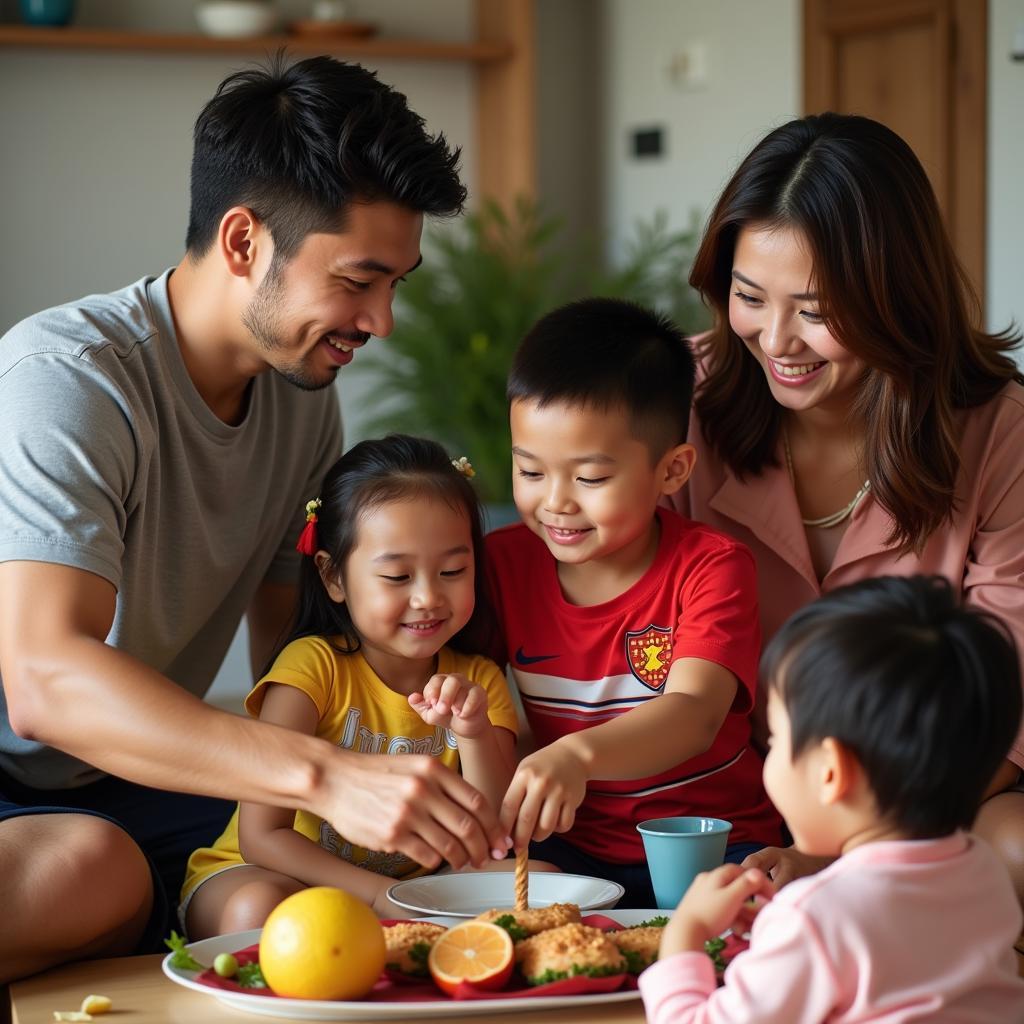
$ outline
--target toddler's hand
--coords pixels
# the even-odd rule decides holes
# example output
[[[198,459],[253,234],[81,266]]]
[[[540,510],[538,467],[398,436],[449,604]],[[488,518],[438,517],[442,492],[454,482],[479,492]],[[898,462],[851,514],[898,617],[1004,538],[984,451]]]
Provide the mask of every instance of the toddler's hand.
[[[531,839],[541,841],[555,832],[567,832],[573,824],[576,809],[584,799],[588,778],[586,767],[568,744],[557,741],[530,754],[521,761],[505,796],[501,811],[501,824],[512,834],[516,850],[525,849]]]
[[[449,728],[458,736],[464,738],[475,738],[483,732],[489,723],[487,715],[488,704],[486,690],[459,674],[435,674],[427,683],[421,693],[414,693],[408,696],[409,704],[427,724]]]
[[[765,874],[757,869],[746,869],[734,864],[725,864],[713,871],[699,874],[689,888],[668,925],[663,936],[661,950],[663,957],[684,950],[701,949],[705,941],[719,935],[729,927],[741,932],[748,930],[754,914],[753,909],[745,904],[752,898],[759,897],[769,901],[774,894],[774,888]]]

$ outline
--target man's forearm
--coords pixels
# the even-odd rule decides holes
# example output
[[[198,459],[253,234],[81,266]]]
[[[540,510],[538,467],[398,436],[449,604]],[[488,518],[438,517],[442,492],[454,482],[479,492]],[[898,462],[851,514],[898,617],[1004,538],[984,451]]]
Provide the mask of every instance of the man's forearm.
[[[333,748],[312,737],[217,710],[187,692],[139,660],[92,638],[78,637],[61,644],[58,656],[14,666],[16,678],[5,678],[5,685],[20,698],[11,702],[12,726],[23,735],[64,751],[107,772],[152,787],[317,811],[316,793]]]

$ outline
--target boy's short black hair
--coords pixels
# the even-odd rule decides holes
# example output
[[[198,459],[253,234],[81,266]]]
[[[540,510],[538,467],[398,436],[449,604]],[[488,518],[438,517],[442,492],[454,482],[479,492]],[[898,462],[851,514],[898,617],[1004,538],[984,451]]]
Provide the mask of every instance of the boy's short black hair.
[[[687,340],[671,320],[631,302],[606,298],[590,298],[567,304],[542,317],[525,336],[514,355],[507,383],[508,401],[529,400],[541,406],[556,403],[601,409],[625,408],[634,437],[650,445],[653,460],[659,459],[669,448],[685,442],[695,379],[695,361]]]
[[[778,632],[762,655],[761,672],[769,687],[782,698],[790,720],[793,759],[812,744],[831,736],[858,757],[881,813],[911,838],[934,838],[971,825],[983,795],[1018,731],[1022,712],[1021,677],[1014,641],[1004,624],[991,615],[961,606],[954,588],[942,576],[879,577],[841,588],[799,610]]]
[[[408,108],[406,97],[378,80],[374,72],[323,55],[289,65],[281,52],[266,65],[236,72],[223,81],[196,121],[191,176],[191,204],[186,246],[193,259],[203,257],[213,243],[222,215],[235,204],[249,207],[267,225],[275,245],[274,261],[277,266],[291,258],[310,232],[343,230],[345,211],[351,202],[390,201],[424,214],[451,215],[461,211],[467,193],[458,176],[459,149],[450,149],[443,135],[428,136],[423,119]]]

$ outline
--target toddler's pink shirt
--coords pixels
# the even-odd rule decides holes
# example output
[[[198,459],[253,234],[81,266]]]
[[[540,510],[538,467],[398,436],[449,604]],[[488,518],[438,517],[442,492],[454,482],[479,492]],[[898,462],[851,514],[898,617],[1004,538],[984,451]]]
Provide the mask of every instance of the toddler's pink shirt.
[[[762,632],[765,645],[792,612],[837,587],[880,575],[940,574],[961,590],[967,603],[996,614],[1013,632],[1024,665],[1024,387],[1010,382],[989,404],[962,412],[961,469],[957,481],[954,519],[933,533],[920,555],[900,556],[884,544],[892,522],[870,494],[855,509],[828,573],[819,584],[813,567],[801,518],[780,442],[777,465],[740,481],[715,455],[704,440],[697,417],[691,416],[689,438],[699,455],[691,479],[673,504],[683,515],[715,527],[748,545],[757,563]],[[1024,768],[1024,731],[1008,756]]]
[[[932,1022],[947,1024],[1007,1024],[1024,1022],[1024,979],[1018,977],[1013,945],[1023,918],[1005,869],[983,841],[958,833],[938,840],[877,842],[860,846],[814,876],[790,883],[757,915],[748,951],[739,954],[726,970],[723,987],[717,989],[711,960],[702,952],[681,953],[655,963],[639,977],[648,1024],[830,1024]]]

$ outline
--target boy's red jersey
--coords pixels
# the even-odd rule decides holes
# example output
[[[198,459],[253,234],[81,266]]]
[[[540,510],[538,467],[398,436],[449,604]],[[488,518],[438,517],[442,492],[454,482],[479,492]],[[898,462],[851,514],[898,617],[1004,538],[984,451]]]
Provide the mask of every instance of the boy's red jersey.
[[[710,749],[655,776],[628,781],[591,781],[567,839],[590,855],[615,863],[637,863],[645,859],[636,824],[650,818],[678,815],[700,815],[724,818],[734,824],[728,842],[780,843],[780,820],[761,786],[762,759],[750,744],[750,715],[756,691],[760,636],[754,561],[747,547],[721,533],[659,507],[661,534],[655,561],[639,581],[615,599],[595,606],[575,606],[564,599],[557,577],[557,563],[541,539],[522,524],[503,528],[487,536],[488,574],[500,624],[504,658],[510,666],[538,746],[604,722],[662,694],[670,666],[679,658],[702,658],[733,671],[739,683],[734,704]]]

